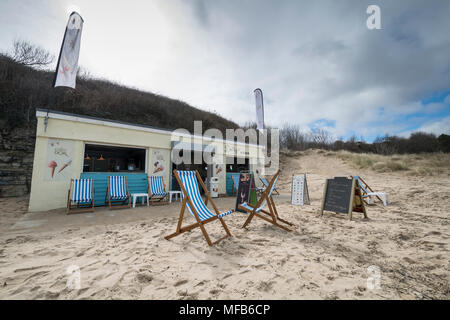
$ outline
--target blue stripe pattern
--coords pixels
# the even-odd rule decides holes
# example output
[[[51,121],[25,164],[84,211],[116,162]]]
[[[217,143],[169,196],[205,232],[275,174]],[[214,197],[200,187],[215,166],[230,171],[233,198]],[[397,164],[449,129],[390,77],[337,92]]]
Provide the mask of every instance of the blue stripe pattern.
[[[243,203],[239,205],[245,208],[250,211],[253,211],[253,208],[251,207],[246,203]],[[258,208],[257,207],[256,212],[260,212],[264,207],[262,206]]]
[[[90,179],[74,179],[72,182],[72,196],[71,198],[72,202],[77,203],[84,203],[91,202],[92,200],[92,180]]]
[[[198,215],[201,221],[203,221],[216,216],[216,214],[210,211],[204,203],[201,197],[199,189],[195,171],[176,171],[179,175],[181,181],[187,193],[189,198],[193,204],[194,208]],[[216,217],[221,218],[233,212],[233,209],[219,214]],[[190,213],[194,216],[194,214],[188,202],[187,203],[187,207]]]
[[[110,176],[126,176],[127,178],[128,189],[130,194],[135,193],[148,193],[148,178],[146,173],[126,172],[115,173],[113,172],[84,172],[80,174],[80,178],[85,179],[93,179],[93,189],[94,193],[93,195],[94,199],[95,207],[105,206],[105,197],[107,192],[108,178]]]
[[[163,197],[167,195],[167,192],[164,191],[163,177],[161,176],[150,176],[149,179],[149,184],[150,194],[154,196],[161,197]]]
[[[269,184],[269,183],[265,177],[262,177],[260,178],[263,183],[265,186],[266,188]]]
[[[112,200],[123,200],[128,198],[125,176],[109,176],[109,188],[110,196]]]

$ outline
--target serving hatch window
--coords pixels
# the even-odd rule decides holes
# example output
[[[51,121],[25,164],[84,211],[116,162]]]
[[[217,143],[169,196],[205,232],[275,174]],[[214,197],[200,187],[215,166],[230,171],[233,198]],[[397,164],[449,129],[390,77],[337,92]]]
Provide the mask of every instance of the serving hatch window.
[[[146,150],[144,149],[98,145],[94,145],[86,144],[85,147],[83,172],[145,172]]]
[[[247,158],[241,158],[233,157],[235,158],[227,157],[226,160],[226,172],[238,173],[241,172],[245,171],[249,171],[249,159]]]

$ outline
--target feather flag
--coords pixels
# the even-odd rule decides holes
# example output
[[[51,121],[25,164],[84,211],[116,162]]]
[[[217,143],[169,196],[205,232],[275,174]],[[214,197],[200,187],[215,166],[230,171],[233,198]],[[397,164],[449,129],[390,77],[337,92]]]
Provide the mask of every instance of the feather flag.
[[[54,87],[60,86],[71,87],[75,89],[76,81],[76,77],[78,69],[78,62],[82,29],[84,20],[82,18],[77,12],[73,12],[70,16],[67,25],[58,60],[54,81]]]
[[[264,128],[264,111],[263,98],[263,94],[261,89],[258,88],[254,90],[256,103],[256,107],[257,125],[257,129],[259,130],[263,130]]]

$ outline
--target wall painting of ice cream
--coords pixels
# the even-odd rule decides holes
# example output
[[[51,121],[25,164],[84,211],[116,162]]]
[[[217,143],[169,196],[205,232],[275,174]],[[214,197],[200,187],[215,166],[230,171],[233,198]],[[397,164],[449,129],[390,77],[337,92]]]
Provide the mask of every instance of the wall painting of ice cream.
[[[166,171],[168,161],[167,160],[169,156],[169,152],[167,150],[153,149],[152,152],[152,165],[149,171],[149,174],[154,175],[158,175],[163,176],[164,174],[165,169]]]
[[[221,183],[226,180],[225,169],[225,165],[223,164],[223,160],[221,159],[222,155],[216,155],[213,159],[213,177],[217,177],[219,179],[219,183]]]
[[[45,172],[45,180],[50,181],[60,181],[69,180],[72,176],[72,161],[74,149],[74,141],[55,139],[49,139],[48,143],[47,154],[47,158]]]

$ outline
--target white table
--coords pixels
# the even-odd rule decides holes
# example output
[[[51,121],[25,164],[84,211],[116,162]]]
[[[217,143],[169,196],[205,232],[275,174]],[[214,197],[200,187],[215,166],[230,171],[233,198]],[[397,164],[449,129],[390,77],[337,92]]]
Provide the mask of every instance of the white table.
[[[175,195],[175,197],[178,201],[178,198],[181,202],[182,196],[182,192],[180,191],[169,191],[169,203],[173,202],[172,201],[172,196]]]
[[[131,193],[132,200],[132,204],[133,208],[135,208],[136,200],[138,197],[142,197],[142,206],[144,203],[144,199],[148,200],[147,201],[147,206],[149,206],[149,197],[148,193],[133,193],[132,195]]]

